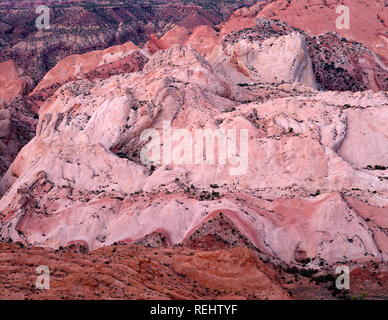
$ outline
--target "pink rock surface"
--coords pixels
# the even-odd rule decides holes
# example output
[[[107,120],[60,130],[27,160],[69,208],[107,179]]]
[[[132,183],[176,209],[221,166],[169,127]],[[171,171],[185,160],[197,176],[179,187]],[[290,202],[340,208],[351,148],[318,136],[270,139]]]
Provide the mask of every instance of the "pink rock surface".
[[[23,146],[27,144],[34,136],[38,119],[37,113],[39,106],[31,99],[19,95],[9,100],[6,104],[0,101],[0,177],[4,174],[12,163]]]
[[[88,299],[99,300],[119,299],[132,300],[138,299],[145,300],[186,300],[216,299],[220,300],[271,299],[288,300],[292,299],[289,292],[280,283],[280,279],[267,263],[260,261],[254,253],[245,248],[237,248],[230,250],[220,250],[208,252],[183,248],[165,248],[149,249],[139,246],[117,245],[105,247],[90,253],[86,253],[74,246],[55,251],[43,248],[20,248],[19,246],[0,243],[1,270],[0,277],[0,295],[1,299],[22,300],[59,300],[63,299],[80,300]],[[36,290],[35,285],[35,265],[47,265],[50,269],[50,290]]]
[[[243,39],[230,45],[226,44],[220,45],[214,48],[208,59],[212,66],[220,73],[224,75],[227,80],[236,84],[255,83],[293,83],[297,82],[313,88],[317,88],[311,62],[304,37],[297,32],[277,38],[270,38],[260,43],[251,40]]]
[[[279,19],[291,25],[316,35],[331,31],[337,32],[344,37],[364,44],[370,49],[378,53],[386,65],[388,62],[388,38],[387,33],[388,9],[384,0],[379,0],[371,2],[367,0],[355,1],[349,0],[339,1],[335,0],[327,1],[322,0],[310,1],[305,0],[299,1],[278,0],[272,2],[263,8],[258,14],[258,16],[264,16],[273,19]],[[340,5],[345,5],[349,7],[350,11],[350,29],[338,29],[336,26],[336,21],[339,16],[336,12],[336,8]]]
[[[236,80],[247,80],[263,82],[267,81],[280,82],[289,80],[290,76],[285,76],[285,70],[292,71],[291,64],[299,77],[298,81],[306,84],[314,88],[318,85],[322,89],[333,91],[362,91],[370,89],[376,92],[388,90],[388,68],[386,60],[386,42],[384,22],[388,13],[381,0],[371,5],[366,1],[360,1],[356,4],[349,2],[344,3],[350,7],[352,26],[349,30],[337,29],[336,24],[337,17],[336,8],[340,4],[337,0],[330,3],[321,1],[310,3],[291,1],[290,3],[281,0],[269,2],[259,1],[254,6],[237,10],[223,23],[214,27],[206,25],[196,27],[189,36],[183,27],[176,27],[159,39],[154,34],[146,46],[151,53],[169,48],[174,44],[191,45],[210,62],[217,72],[225,73],[224,69],[228,69],[228,73]],[[301,35],[300,46],[296,40],[286,42],[287,37],[279,39],[282,35],[290,37],[293,32]],[[365,22],[361,17],[366,10],[371,23],[365,32]],[[296,50],[300,59],[294,62]],[[283,46],[282,54],[276,46]],[[277,19],[284,21],[279,23]]]
[[[253,299],[326,298],[336,296],[330,285],[321,283],[333,278],[332,271],[338,265],[350,266],[353,296],[362,289],[377,298],[386,297],[388,250],[388,76],[385,41],[386,10],[382,2],[344,1],[351,9],[351,29],[347,31],[334,30],[336,1],[258,1],[254,6],[239,8],[223,23],[214,26],[214,17],[192,5],[171,4],[171,15],[189,10],[195,12],[179,19],[180,23],[161,36],[152,35],[143,49],[131,43],[65,58],[49,71],[30,95],[29,81],[11,60],[0,64],[0,271],[8,276],[0,281],[0,297],[43,299],[72,298]],[[54,286],[48,294],[37,293],[22,284],[33,262],[53,266]],[[162,158],[150,160],[149,142],[143,135],[149,129],[160,138],[154,145]],[[204,132],[219,134],[212,146],[194,143],[196,135]],[[366,31],[359,14],[365,11],[370,23]],[[166,123],[171,125],[173,139],[165,135]],[[170,143],[174,160],[166,161]],[[186,141],[177,133],[183,129]]]
[[[111,75],[119,73],[129,72],[141,70],[143,63],[149,55],[131,42],[128,42],[122,45],[113,46],[103,50],[92,51],[81,55],[71,55],[62,60],[52,69],[48,72],[35,88],[31,94],[33,96],[43,95],[47,100],[47,91],[51,94],[59,87],[67,82],[87,78],[105,78],[103,68],[114,71]],[[127,63],[129,67],[125,68]]]
[[[25,75],[24,76],[24,71],[20,68],[18,68],[12,60],[9,60],[4,62],[0,63],[0,97],[3,101],[7,102],[11,99],[19,95],[27,92],[32,87],[33,83],[32,79]]]
[[[302,31],[283,22],[262,18],[277,6],[259,1],[253,8],[241,8],[224,24],[214,27],[189,22],[187,27],[176,27],[160,38],[153,36],[143,50],[131,43],[64,59],[47,74],[22,106],[40,109],[36,135],[13,160],[21,145],[13,145],[15,138],[10,139],[15,117],[34,127],[31,117],[22,117],[15,98],[0,108],[1,179],[0,184],[0,235],[3,240],[54,248],[77,244],[93,250],[121,241],[151,246],[183,244],[196,248],[227,249],[241,244],[259,252],[278,264],[287,263],[320,268],[337,263],[366,260],[388,261],[388,235],[386,230],[388,207],[388,93],[379,89],[386,87],[386,70],[371,50],[358,43],[341,39],[335,32],[313,37],[305,27]],[[153,129],[163,137],[159,144],[168,145],[162,132],[166,122],[171,123],[172,129],[186,129],[190,138],[199,130],[237,130],[239,138],[234,155],[222,164],[210,163],[212,157],[202,154],[203,162],[195,165],[192,154],[189,162],[144,162],[143,148],[148,143],[141,138],[145,130]],[[222,214],[234,232],[224,234],[215,220]],[[231,151],[217,139],[214,152]],[[246,149],[242,138],[242,129],[247,132]],[[199,275],[190,267],[187,271],[195,278]],[[178,140],[172,142],[172,148],[182,147]],[[287,10],[293,7],[278,1]]]
[[[387,237],[380,219],[372,227],[358,211],[364,202],[381,215],[387,212],[387,180],[383,177],[385,173],[362,168],[363,163],[372,162],[386,153],[385,132],[387,101],[387,93],[320,92],[297,84],[272,85],[283,91],[283,97],[255,102],[261,90],[258,86],[239,87],[220,74],[193,48],[175,45],[168,50],[155,52],[141,72],[123,74],[104,79],[74,81],[62,86],[40,109],[36,137],[22,150],[1,181],[1,236],[5,239],[55,248],[79,241],[94,249],[123,240],[136,241],[154,232],[163,231],[171,244],[181,243],[213,216],[222,212],[251,243],[262,252],[289,264],[309,258],[312,266],[369,258],[386,260]],[[172,121],[172,128],[247,129],[249,142],[247,173],[236,177],[230,174],[231,165],[203,165],[178,164],[149,166],[140,161],[140,152],[144,144],[139,138],[142,131],[149,128],[162,129],[163,121]],[[377,141],[366,148],[358,148],[357,155],[350,152],[358,142],[360,132]],[[378,109],[380,118],[371,125],[370,121]],[[350,206],[344,197],[356,200]]]

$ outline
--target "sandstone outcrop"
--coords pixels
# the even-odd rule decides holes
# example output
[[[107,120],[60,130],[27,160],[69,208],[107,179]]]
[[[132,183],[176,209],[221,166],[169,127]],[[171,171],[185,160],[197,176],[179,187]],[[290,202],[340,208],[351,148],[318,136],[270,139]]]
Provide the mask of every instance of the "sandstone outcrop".
[[[293,33],[292,34],[275,38],[270,38],[260,43],[247,39],[243,39],[235,43],[215,47],[213,52],[209,55],[208,60],[215,70],[223,75],[229,81],[236,84],[259,83],[300,83],[316,89],[315,79],[305,40],[301,34]]]
[[[304,83],[309,86],[332,91],[357,91],[372,90],[376,92],[388,90],[388,68],[376,54],[361,43],[343,38],[336,32],[326,32],[316,36],[309,33],[307,29],[299,29],[278,20],[270,20],[258,14],[257,17],[249,11],[243,16],[251,21],[249,25],[237,24],[233,14],[225,24],[212,28],[208,26],[200,26],[195,28],[188,37],[182,29],[173,30],[160,39],[154,36],[147,44],[147,48],[151,53],[169,48],[175,43],[183,45],[191,45],[210,62],[215,71],[242,83],[271,81],[278,83],[294,81]],[[237,16],[243,14],[238,10]],[[255,13],[261,10],[255,9]]]
[[[103,50],[111,46],[123,44],[130,41],[140,46],[149,40],[150,34],[156,34],[160,36],[176,26],[182,26],[190,30],[196,26],[206,24],[213,25],[221,23],[236,9],[242,6],[249,6],[254,4],[255,0],[220,1],[216,3],[212,0],[203,0],[195,1],[196,5],[182,1],[173,1],[157,0],[146,3],[142,0],[135,0],[128,2],[117,0],[102,1],[91,0],[86,3],[82,0],[56,1],[50,4],[51,10],[50,29],[40,30],[36,28],[35,21],[39,16],[35,11],[40,1],[8,1],[0,3],[0,63],[12,59],[33,79],[36,85],[44,75],[60,61],[70,55],[81,54],[95,50]]]
[[[33,84],[32,79],[25,75],[24,76],[24,72],[20,67],[19,69],[11,59],[0,64],[0,97],[4,102],[8,102],[11,99],[19,95],[27,93],[32,88]]]
[[[126,44],[114,46],[104,50],[93,51],[80,55],[71,55],[60,61],[54,68],[50,70],[33,90],[30,95],[40,100],[45,100],[61,86],[66,83],[71,81],[83,79],[96,79],[94,78],[104,79],[117,74],[137,71],[141,70],[149,57],[147,53],[139,48],[131,42],[124,43]]]
[[[21,288],[16,280],[14,298],[170,298],[214,298],[281,299],[337,296],[331,271],[339,264],[351,266],[352,276],[359,277],[354,290],[365,286],[360,279],[382,283],[371,287],[370,293],[378,296],[387,282],[388,241],[388,71],[384,64],[384,54],[374,52],[370,42],[361,43],[362,38],[325,30],[309,30],[306,21],[297,26],[274,19],[283,12],[298,8],[293,1],[259,1],[255,6],[238,9],[226,22],[215,25],[211,14],[181,16],[180,24],[160,27],[170,31],[161,36],[154,33],[143,48],[129,42],[103,50],[68,56],[47,73],[32,92],[21,85],[22,74],[11,61],[11,77],[16,83],[0,103],[0,239],[5,271],[15,256],[7,242],[16,243],[37,262],[46,262],[58,269],[53,257],[60,257],[67,268],[54,275],[57,282],[48,295]],[[147,282],[160,268],[178,282],[176,287],[165,290],[165,279]],[[198,12],[198,6],[175,4],[169,14],[190,10]],[[320,17],[318,1],[307,10]],[[376,267],[382,272],[378,278],[366,268]],[[80,271],[80,265],[90,273],[86,280]],[[134,257],[128,263],[122,260],[127,255]],[[322,12],[334,8],[329,3]],[[372,28],[380,29],[374,20]],[[367,5],[361,0],[356,6]],[[72,260],[81,261],[77,267]],[[106,281],[102,284],[100,271]]]
[[[387,236],[382,221],[366,221],[359,213],[359,204],[366,203],[374,211],[387,212],[387,183],[385,170],[370,170],[365,164],[382,166],[386,163],[374,163],[386,155],[387,138],[384,134],[387,121],[387,93],[343,93],[327,93],[301,87],[298,94],[289,84],[289,94],[282,98],[261,102],[248,102],[255,97],[255,86],[241,88],[217,75],[209,63],[192,48],[177,46],[154,54],[141,72],[117,75],[105,80],[71,82],[60,88],[50,100],[41,107],[36,137],[22,150],[1,181],[3,197],[0,203],[2,238],[56,248],[80,241],[93,249],[119,241],[135,241],[155,231],[163,230],[171,244],[180,243],[211,217],[221,212],[228,217],[259,251],[288,263],[299,262],[301,256],[310,259],[312,266],[372,257],[387,260]],[[249,145],[247,172],[241,175],[230,174],[235,165],[182,164],[160,165],[141,162],[140,155],[144,142],[139,138],[142,131],[150,128],[163,129],[163,121],[172,121],[172,128],[247,129]],[[356,155],[353,150],[359,143],[361,133],[376,141],[367,148],[359,148]],[[377,114],[380,120],[368,124]]]
[[[20,95],[19,95],[9,100],[6,104],[0,101],[0,177],[6,172],[10,165],[14,160],[21,149],[24,146],[34,137],[38,120],[38,115],[39,105],[33,100]]]
[[[388,9],[384,0],[377,0],[372,3],[366,0],[360,1],[345,0],[341,1],[336,0],[332,1],[321,0],[310,2],[312,1],[299,0],[295,1],[280,0],[272,1],[263,7],[256,17],[267,17],[273,19],[278,19],[300,29],[305,30],[316,36],[331,31],[339,33],[341,37],[361,43],[371,50],[375,51],[387,66],[388,60],[388,37],[387,33]],[[344,28],[340,29],[336,27],[336,21],[340,14],[335,11],[339,5],[344,5],[349,8],[350,18],[350,24],[349,29]]]
[[[205,252],[181,248],[147,249],[143,247],[118,245],[102,248],[90,254],[81,253],[73,247],[62,249],[58,252],[41,248],[26,248],[21,250],[15,245],[0,244],[1,271],[0,276],[1,299],[48,299],[52,300],[71,299],[154,299],[158,300],[183,299],[197,300],[202,299],[282,299],[287,300],[292,299],[287,289],[283,288],[271,267],[261,261],[247,249],[239,248],[230,251],[224,250]],[[50,290],[36,290],[35,285],[35,272],[34,265],[47,265],[50,269]]]
[[[282,268],[256,258],[248,249],[238,248],[231,250],[219,250],[208,252],[179,247],[149,249],[138,246],[130,246],[120,243],[87,253],[79,246],[74,245],[54,251],[49,249],[36,247],[26,248],[19,244],[2,244],[0,246],[1,271],[0,276],[0,298],[5,299],[52,299],[56,300],[111,299],[219,299],[223,300],[258,299],[387,299],[386,286],[388,282],[388,265],[373,260],[351,265],[350,281],[352,285],[347,293],[340,293],[334,289],[335,274],[330,269],[321,274],[310,269]],[[34,268],[38,265],[47,265],[50,271],[50,290],[39,290],[35,289],[36,273]]]

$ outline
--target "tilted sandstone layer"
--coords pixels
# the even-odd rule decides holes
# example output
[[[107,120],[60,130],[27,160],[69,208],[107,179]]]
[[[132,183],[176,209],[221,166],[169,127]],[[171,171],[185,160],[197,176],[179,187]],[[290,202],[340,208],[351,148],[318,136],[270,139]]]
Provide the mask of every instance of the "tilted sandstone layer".
[[[270,20],[259,15],[245,13],[250,24],[236,24],[235,18],[243,14],[239,11],[223,24],[212,28],[208,26],[200,26],[195,28],[191,35],[187,35],[182,28],[169,31],[159,39],[152,39],[148,43],[148,48],[152,53],[158,50],[166,49],[177,43],[184,45],[191,45],[209,61],[216,71],[228,76],[233,82],[269,82],[276,83],[297,81],[315,88],[317,84],[320,89],[335,91],[362,91],[370,89],[377,92],[388,90],[388,68],[378,57],[375,52],[367,48],[364,44],[343,38],[336,32],[325,32],[315,37],[304,29],[299,29],[278,20]],[[280,58],[284,60],[282,65],[277,63]],[[315,81],[311,74],[311,68],[315,77]]]
[[[50,249],[34,247],[26,248],[19,244],[7,244],[1,243],[0,248],[1,271],[0,276],[0,298],[5,299],[75,299],[79,300],[86,299],[209,299],[348,299],[386,299],[388,295],[386,289],[388,282],[388,264],[371,261],[351,265],[350,279],[351,289],[341,293],[334,286],[335,278],[334,269],[328,270],[325,275],[310,269],[282,268],[257,258],[250,250],[242,248],[228,250],[202,251],[179,247],[151,249],[140,246],[131,246],[119,243],[90,252],[85,252],[82,246],[73,245],[55,251]],[[37,277],[35,267],[43,265],[48,266],[50,273],[50,290],[37,290],[35,284]]]
[[[300,83],[313,88],[317,88],[311,62],[304,37],[299,33],[293,33],[278,38],[272,37],[261,42],[257,42],[247,39],[242,39],[231,44],[226,41],[221,45],[217,46],[209,56],[208,59],[217,72],[223,74],[227,80],[236,84],[259,83]]]
[[[279,19],[293,26],[307,31],[312,34],[317,36],[323,33],[333,31],[338,32],[342,37],[362,43],[379,55],[386,65],[388,64],[388,36],[387,32],[388,22],[388,8],[385,0],[377,0],[372,2],[367,0],[356,1],[348,0],[317,0],[313,1],[303,0],[275,0],[264,6],[258,14],[258,16],[264,16],[273,19]],[[336,10],[341,5],[346,5],[349,9],[350,19],[349,29],[345,28],[337,28],[336,22],[338,18],[343,11],[337,13]]]
[[[104,79],[116,74],[132,72],[141,70],[148,59],[149,55],[131,42],[128,42],[124,44],[111,47],[104,50],[93,51],[79,55],[71,55],[62,60],[52,69],[48,72],[29,95],[43,101],[49,97],[61,86],[67,82],[84,79],[96,79],[94,78]]]
[[[1,236],[7,240],[56,248],[79,242],[91,250],[120,241],[135,242],[154,232],[162,231],[170,245],[183,242],[205,223],[222,212],[259,252],[287,263],[300,263],[308,261],[310,266],[319,267],[338,262],[367,259],[387,260],[387,149],[388,97],[386,92],[321,92],[295,84],[273,84],[273,90],[282,92],[282,98],[262,99],[263,87],[254,85],[238,86],[213,70],[212,66],[194,48],[177,46],[155,53],[142,71],[112,76],[108,79],[74,81],[62,86],[40,109],[36,137],[22,150],[1,181]],[[165,121],[172,121],[172,128],[201,129],[248,129],[248,159],[246,171],[236,176],[237,165],[243,166],[244,155],[239,142],[236,157],[222,165],[203,163],[199,165],[143,163],[140,158],[146,142],[140,139],[141,132],[148,128],[162,129]],[[370,142],[368,146],[360,145],[363,138]],[[173,147],[179,146],[179,139],[171,142]]]
[[[388,69],[388,8],[385,0],[379,0],[371,2],[367,0],[356,1],[348,0],[319,0],[315,1],[293,0],[275,0],[257,10],[255,5],[251,8],[251,12],[257,13],[256,17],[266,17],[272,19],[278,19],[304,31],[310,35],[317,36],[320,45],[326,49],[324,55],[317,59],[327,60],[327,51],[333,51],[330,55],[343,56],[345,52],[339,45],[340,41],[345,42],[350,41],[352,48],[351,60],[344,64],[338,62],[338,58],[334,65],[326,67],[331,69],[335,68],[340,70],[336,70],[337,78],[350,77],[345,73],[356,74],[355,78],[366,78],[363,85],[358,84],[353,91],[364,90],[362,86],[375,91],[388,90],[388,78],[386,73]],[[349,28],[337,28],[337,20],[341,21],[340,16],[344,11],[337,11],[340,6],[346,6],[349,10]],[[330,85],[333,80],[337,86],[338,82],[333,75],[331,79],[321,80],[326,85],[328,90],[342,90]],[[322,39],[321,35],[333,32],[339,34],[338,40],[332,37]],[[354,45],[355,42],[363,44],[369,51]],[[384,75],[380,76],[383,71]]]
[[[105,79],[117,74],[138,71],[142,69],[144,65],[148,60],[148,54],[130,42],[120,45],[114,46],[104,50],[94,51],[80,55],[72,55],[62,60],[51,70],[44,77],[30,94],[26,95],[30,90],[27,85],[28,77],[18,77],[16,74],[16,68],[12,62],[8,62],[0,64],[0,68],[4,67],[4,72],[0,76],[4,79],[0,83],[0,99],[3,98],[6,102],[2,102],[0,106],[0,118],[1,124],[0,143],[0,176],[6,171],[17,155],[23,146],[27,144],[35,135],[37,121],[38,117],[37,113],[41,105],[52,96],[59,87],[68,82],[81,79]]]

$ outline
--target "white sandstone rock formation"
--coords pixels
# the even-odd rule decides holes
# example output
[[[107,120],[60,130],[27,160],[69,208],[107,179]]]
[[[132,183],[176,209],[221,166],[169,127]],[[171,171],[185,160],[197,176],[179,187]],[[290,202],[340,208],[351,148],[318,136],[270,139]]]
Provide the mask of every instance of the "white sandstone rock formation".
[[[260,43],[247,39],[242,39],[234,43],[228,43],[225,47],[221,45],[216,46],[208,58],[209,61],[216,71],[226,77],[228,81],[237,84],[256,83],[254,82],[267,83],[298,83],[303,84],[312,88],[316,88],[316,84],[310,59],[304,37],[298,33],[291,33],[291,34],[275,38],[276,37],[269,38]]]
[[[36,137],[22,150],[0,182],[0,233],[2,238],[55,248],[79,241],[93,249],[122,240],[135,241],[154,231],[164,232],[171,244],[182,242],[207,220],[221,212],[230,218],[236,226],[261,251],[287,262],[310,258],[313,264],[372,258],[388,260],[387,210],[388,206],[387,170],[364,170],[365,162],[373,165],[386,154],[386,124],[388,120],[387,93],[365,92],[363,99],[350,92],[335,95],[295,86],[283,91],[283,98],[262,102],[254,101],[260,90],[239,88],[232,76],[223,78],[191,47],[174,46],[168,50],[156,52],[142,72],[118,75],[105,80],[71,82],[61,87],[41,108]],[[144,129],[162,130],[164,121],[172,122],[172,128],[199,129],[248,130],[248,169],[246,174],[235,176],[230,174],[231,164],[163,164],[152,167],[140,162],[140,152],[146,143],[139,138]],[[376,140],[366,147],[359,145],[361,133]],[[291,80],[294,71],[282,73]]]

